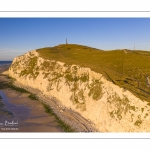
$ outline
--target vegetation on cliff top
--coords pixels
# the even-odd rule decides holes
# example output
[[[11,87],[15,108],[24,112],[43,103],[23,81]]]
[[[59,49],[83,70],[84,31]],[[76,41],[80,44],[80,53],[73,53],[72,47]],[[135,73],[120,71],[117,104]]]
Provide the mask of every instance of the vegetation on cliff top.
[[[74,64],[79,65],[83,67],[87,67],[96,72],[101,73],[109,80],[113,82],[113,83],[131,91],[132,93],[141,98],[147,100],[150,98],[150,89],[148,81],[149,81],[150,71],[150,52],[146,51],[134,50],[135,51],[129,50],[119,50],[105,51],[85,46],[73,44],[62,44],[64,45],[59,45],[54,47],[50,47],[38,49],[37,50],[40,56],[46,59],[60,61],[65,63],[68,65]]]

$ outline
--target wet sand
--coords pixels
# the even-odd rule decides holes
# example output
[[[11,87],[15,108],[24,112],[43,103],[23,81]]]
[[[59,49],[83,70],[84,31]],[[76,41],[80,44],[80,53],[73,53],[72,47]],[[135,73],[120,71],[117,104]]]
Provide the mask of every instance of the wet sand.
[[[0,95],[4,96],[2,95],[4,94],[8,99],[7,103],[5,98],[4,100],[4,104],[8,106],[9,110],[13,113],[13,117],[12,117],[8,119],[7,120],[12,121],[16,121],[18,122],[18,126],[15,126],[15,128],[17,128],[19,129],[14,131],[20,132],[63,132],[63,129],[60,128],[54,116],[51,116],[45,112],[45,110],[41,103],[38,101],[32,100],[29,98],[28,97],[29,94],[22,94],[9,89],[5,89],[0,92]],[[3,128],[6,128],[6,126],[3,126]],[[5,130],[0,129],[3,131]],[[11,130],[9,131],[13,131],[14,130]],[[0,120],[2,120],[1,118]],[[3,122],[5,122],[4,120]],[[14,128],[14,126],[12,127]],[[3,91],[3,94],[2,93]],[[5,119],[6,120],[6,117]],[[8,126],[7,127],[8,129]]]
[[[10,89],[2,89],[4,90],[0,90],[0,94],[2,98],[2,100],[5,106],[4,107],[5,111],[11,112],[14,115],[7,114],[7,113],[3,115],[2,113],[0,116],[0,132],[64,132],[64,130],[60,127],[56,120],[54,116],[50,116],[49,114],[45,112],[45,109],[42,104],[38,101],[32,100],[28,97],[29,95],[30,94],[20,93]],[[8,64],[7,66],[5,65],[4,67],[0,66],[0,73],[8,69]],[[7,81],[8,79],[3,76],[0,76],[0,81]],[[13,122],[15,124],[10,124]]]

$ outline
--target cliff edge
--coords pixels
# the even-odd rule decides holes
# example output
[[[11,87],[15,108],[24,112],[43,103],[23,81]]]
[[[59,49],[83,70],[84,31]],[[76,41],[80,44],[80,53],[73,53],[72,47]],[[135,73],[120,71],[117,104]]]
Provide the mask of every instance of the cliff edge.
[[[21,56],[16,57],[13,62],[9,69],[9,76],[16,79],[17,82],[27,87],[39,90],[44,95],[48,97],[54,97],[65,108],[70,109],[80,114],[84,118],[90,121],[96,129],[97,131],[102,132],[143,132],[150,131],[150,108],[149,103],[135,96],[131,92],[120,87],[107,79],[100,73],[93,71],[89,68],[84,67],[79,65],[71,64],[63,62],[53,59],[49,59],[43,58],[40,54],[38,50],[33,50]],[[63,115],[63,108],[62,113]]]

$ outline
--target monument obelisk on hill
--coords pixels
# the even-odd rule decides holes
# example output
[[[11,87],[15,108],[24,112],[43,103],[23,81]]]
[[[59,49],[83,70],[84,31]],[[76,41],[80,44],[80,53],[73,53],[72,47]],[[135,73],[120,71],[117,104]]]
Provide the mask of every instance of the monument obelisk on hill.
[[[66,40],[66,44],[68,44],[67,41],[67,37]]]

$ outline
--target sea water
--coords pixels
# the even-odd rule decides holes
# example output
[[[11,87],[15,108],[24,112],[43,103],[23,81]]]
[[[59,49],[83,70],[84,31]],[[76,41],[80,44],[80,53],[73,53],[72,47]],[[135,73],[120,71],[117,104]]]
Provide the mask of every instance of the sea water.
[[[11,64],[13,62],[11,61],[0,61],[0,66],[3,65],[7,64]]]

